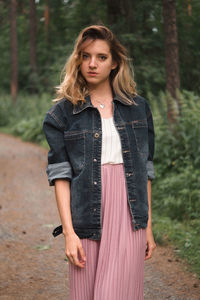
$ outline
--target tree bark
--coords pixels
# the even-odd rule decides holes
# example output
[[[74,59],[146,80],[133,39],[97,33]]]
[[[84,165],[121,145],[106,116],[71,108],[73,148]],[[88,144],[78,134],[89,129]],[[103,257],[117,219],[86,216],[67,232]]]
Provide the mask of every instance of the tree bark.
[[[164,20],[165,42],[165,54],[166,76],[166,89],[173,99],[168,99],[168,117],[169,121],[174,121],[176,112],[172,103],[174,98],[177,109],[178,113],[180,108],[178,98],[177,91],[180,87],[179,66],[178,40],[177,34],[176,17],[176,9],[175,0],[163,0],[163,14]]]
[[[46,41],[48,44],[49,38],[49,25],[50,19],[49,4],[49,0],[45,0],[45,10],[44,14],[45,22],[45,27]]]
[[[119,1],[115,0],[107,0],[107,8],[108,20],[110,24],[111,24],[115,23],[118,18],[118,16],[120,13]]]
[[[36,73],[37,71],[37,63],[36,46],[36,36],[37,32],[36,21],[36,5],[34,0],[30,0],[30,61],[31,71]]]
[[[13,102],[16,102],[17,98],[18,88],[18,51],[17,32],[16,22],[17,10],[17,0],[11,0],[10,3],[10,47],[11,67],[11,85],[10,83],[11,89],[11,95]]]
[[[107,0],[107,10],[108,20],[110,25],[116,24],[119,20],[123,18],[124,28],[122,28],[120,29],[127,32],[131,32],[132,28],[131,26],[132,20],[132,9],[131,0]]]
[[[192,7],[191,0],[187,0],[187,11],[189,16],[192,16]]]

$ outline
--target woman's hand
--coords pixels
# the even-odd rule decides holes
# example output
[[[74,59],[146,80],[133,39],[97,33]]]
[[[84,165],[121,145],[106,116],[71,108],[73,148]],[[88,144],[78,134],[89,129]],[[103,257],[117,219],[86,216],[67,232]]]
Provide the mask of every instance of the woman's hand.
[[[146,232],[147,241],[146,250],[145,260],[146,260],[152,257],[152,254],[156,247],[155,241],[154,240],[153,233],[151,228],[147,227]]]
[[[82,246],[81,240],[79,238],[75,233],[73,233],[65,235],[65,253],[68,259],[72,264],[81,268],[84,268],[85,266],[86,258],[83,247]],[[80,254],[80,258],[79,260],[79,256]]]

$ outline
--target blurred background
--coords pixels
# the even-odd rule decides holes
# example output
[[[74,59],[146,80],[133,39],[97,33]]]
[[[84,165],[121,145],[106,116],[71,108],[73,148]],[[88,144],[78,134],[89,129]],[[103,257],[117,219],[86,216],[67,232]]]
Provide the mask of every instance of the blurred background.
[[[192,269],[200,275],[200,144],[200,96],[200,1],[196,0],[86,0],[18,0],[5,1],[0,0],[0,76],[1,80],[0,91],[0,128],[1,132],[19,136],[24,140],[37,143],[43,147],[47,147],[42,128],[42,122],[45,114],[52,104],[52,99],[56,96],[54,87],[60,83],[60,73],[67,59],[73,48],[75,38],[83,27],[93,24],[102,24],[108,26],[127,48],[134,67],[134,73],[138,94],[147,98],[151,106],[154,119],[156,139],[155,156],[155,166],[156,178],[152,183],[153,226],[157,243],[165,245],[171,243],[177,247],[177,252],[190,263]]]

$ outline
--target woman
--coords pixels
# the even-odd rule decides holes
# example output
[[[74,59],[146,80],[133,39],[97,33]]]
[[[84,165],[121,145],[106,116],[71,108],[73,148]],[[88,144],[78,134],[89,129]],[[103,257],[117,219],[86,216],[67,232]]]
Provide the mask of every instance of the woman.
[[[43,128],[50,147],[47,170],[49,185],[55,185],[56,200],[62,224],[59,228],[63,232],[65,240],[65,252],[69,262],[70,300],[118,300],[143,300],[144,260],[150,258],[155,247],[151,223],[151,181],[154,177],[153,161],[154,147],[154,131],[151,110],[146,100],[136,94],[135,83],[132,77],[125,48],[119,42],[108,28],[103,26],[89,26],[81,31],[75,44],[74,50],[67,62],[65,68],[65,77],[58,89],[57,103],[48,111],[44,119]]]

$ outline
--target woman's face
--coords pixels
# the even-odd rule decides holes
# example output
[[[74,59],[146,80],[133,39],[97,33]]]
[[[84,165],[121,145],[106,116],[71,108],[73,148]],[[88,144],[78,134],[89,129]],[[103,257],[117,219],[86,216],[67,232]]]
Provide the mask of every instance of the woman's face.
[[[89,87],[93,87],[101,85],[106,82],[109,81],[109,78],[111,70],[116,68],[117,64],[112,60],[112,56],[110,50],[110,48],[107,42],[103,40],[99,39],[92,41],[88,41],[89,43],[88,44],[86,40],[86,46],[83,48],[82,53],[82,62],[80,68],[82,75],[88,83]]]

